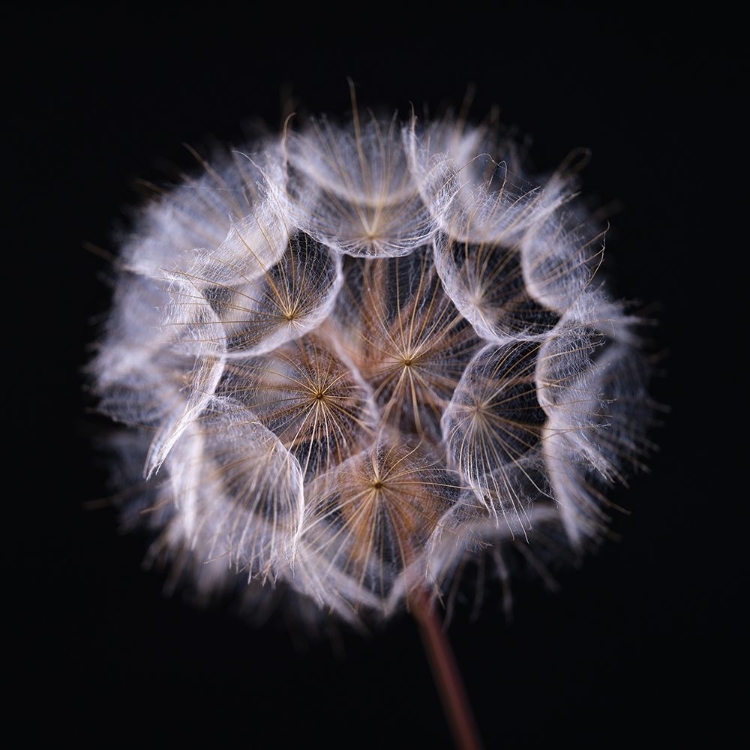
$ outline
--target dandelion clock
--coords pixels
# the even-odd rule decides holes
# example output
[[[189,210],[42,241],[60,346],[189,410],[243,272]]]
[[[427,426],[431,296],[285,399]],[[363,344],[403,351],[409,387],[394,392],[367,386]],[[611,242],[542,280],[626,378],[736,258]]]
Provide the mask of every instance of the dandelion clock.
[[[117,472],[141,487],[118,505],[125,526],[147,525],[156,536],[149,556],[169,561],[173,580],[204,599],[229,590],[255,608],[282,590],[307,620],[331,617],[366,628],[407,611],[419,624],[459,747],[479,746],[439,618],[462,569],[480,558],[491,560],[502,580],[509,579],[509,560],[518,553],[540,565],[583,558],[605,538],[611,519],[610,489],[640,466],[651,420],[648,359],[638,335],[642,320],[608,292],[602,269],[606,228],[591,222],[578,199],[574,169],[561,168],[542,179],[526,173],[513,143],[462,119],[365,115],[355,108],[350,118],[289,118],[282,132],[199,159],[193,172],[140,207],[119,242],[111,311],[88,369],[100,412],[122,424],[112,439]]]

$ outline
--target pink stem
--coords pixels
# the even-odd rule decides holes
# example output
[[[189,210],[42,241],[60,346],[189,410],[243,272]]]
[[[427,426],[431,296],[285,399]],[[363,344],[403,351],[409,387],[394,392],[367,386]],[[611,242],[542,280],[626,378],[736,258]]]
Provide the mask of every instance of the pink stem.
[[[420,633],[440,695],[445,713],[458,750],[480,750],[482,746],[473,715],[455,659],[453,652],[431,601],[426,593],[422,592],[414,595],[411,600],[411,611],[419,627]]]

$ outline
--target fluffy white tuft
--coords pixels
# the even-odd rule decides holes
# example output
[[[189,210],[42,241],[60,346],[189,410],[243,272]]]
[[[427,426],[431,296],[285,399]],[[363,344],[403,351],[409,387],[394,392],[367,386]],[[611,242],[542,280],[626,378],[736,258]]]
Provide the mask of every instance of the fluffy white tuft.
[[[609,297],[597,273],[603,257],[603,233],[587,221],[575,198],[577,187],[559,172],[536,184],[523,174],[513,144],[496,142],[487,129],[449,118],[430,123],[358,115],[340,124],[323,117],[217,161],[144,207],[121,247],[121,269],[112,312],[90,370],[102,412],[138,431],[138,439],[118,440],[128,465],[136,463],[147,478],[145,494],[122,509],[128,519],[152,503],[151,523],[162,532],[156,546],[204,594],[240,582],[253,597],[265,585],[285,588],[318,607],[353,622],[391,617],[420,589],[442,597],[469,560],[493,559],[502,578],[507,578],[507,552],[563,549],[579,554],[601,540],[610,524],[607,491],[641,462],[651,419],[647,363],[636,332],[640,322]]]

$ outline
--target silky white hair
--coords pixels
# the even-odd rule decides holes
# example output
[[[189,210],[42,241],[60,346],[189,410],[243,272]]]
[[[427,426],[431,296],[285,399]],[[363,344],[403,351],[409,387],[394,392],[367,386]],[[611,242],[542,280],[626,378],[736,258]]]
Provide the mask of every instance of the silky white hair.
[[[123,518],[142,517],[160,532],[155,546],[202,594],[239,585],[255,596],[266,587],[284,587],[321,609],[353,622],[385,619],[404,607],[416,589],[442,597],[466,562],[489,554],[503,577],[510,549],[579,556],[603,539],[611,522],[607,490],[640,465],[651,420],[648,359],[636,333],[641,321],[608,294],[601,277],[605,233],[585,216],[573,177],[559,170],[540,181],[522,173],[513,143],[495,139],[491,130],[450,116],[427,122],[355,114],[346,121],[320,117],[212,159],[200,174],[144,204],[120,250],[113,309],[89,369],[101,412],[127,426],[129,438],[117,440],[125,465],[138,464],[146,482],[144,493],[122,506]]]

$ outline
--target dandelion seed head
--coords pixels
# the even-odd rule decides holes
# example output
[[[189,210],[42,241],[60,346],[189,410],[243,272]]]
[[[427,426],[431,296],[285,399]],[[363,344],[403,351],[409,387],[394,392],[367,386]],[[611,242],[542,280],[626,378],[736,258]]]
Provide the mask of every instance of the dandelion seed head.
[[[124,424],[129,438],[117,440],[127,466],[137,465],[147,484],[143,495],[122,507],[123,518],[152,503],[149,519],[160,534],[154,548],[204,593],[235,586],[253,596],[269,587],[283,587],[316,607],[354,622],[384,620],[405,607],[415,589],[443,598],[465,561],[489,554],[504,577],[508,549],[521,547],[533,555],[552,536],[575,555],[599,544],[611,523],[608,492],[642,464],[653,410],[647,393],[650,369],[637,332],[641,321],[624,304],[611,299],[598,272],[603,260],[604,232],[586,219],[571,179],[561,170],[539,181],[522,173],[516,147],[492,138],[490,131],[450,116],[434,122],[356,114],[347,122],[318,118],[201,166],[202,172],[145,204],[122,244],[113,308],[89,369],[101,412]]]

